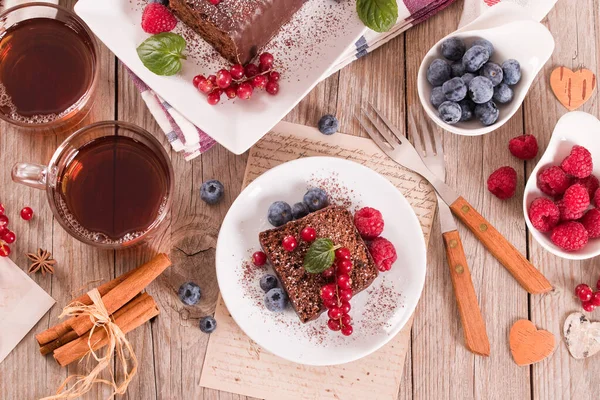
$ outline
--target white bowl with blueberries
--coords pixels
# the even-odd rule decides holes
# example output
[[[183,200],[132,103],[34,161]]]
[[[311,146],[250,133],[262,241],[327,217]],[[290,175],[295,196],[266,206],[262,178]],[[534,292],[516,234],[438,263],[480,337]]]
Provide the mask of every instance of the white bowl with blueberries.
[[[473,136],[486,134],[500,127],[513,116],[522,103],[537,74],[550,57],[554,49],[554,40],[549,31],[539,22],[528,20],[515,21],[491,28],[474,30],[468,27],[482,26],[476,21],[439,41],[424,57],[418,73],[418,91],[420,100],[428,116],[444,129],[456,134]]]

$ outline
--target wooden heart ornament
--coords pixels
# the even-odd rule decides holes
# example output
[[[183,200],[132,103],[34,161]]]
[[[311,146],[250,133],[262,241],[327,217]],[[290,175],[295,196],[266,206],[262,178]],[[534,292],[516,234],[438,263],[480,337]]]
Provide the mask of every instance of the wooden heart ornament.
[[[600,322],[591,322],[583,313],[577,312],[569,315],[565,321],[563,329],[564,338],[568,349],[572,356],[577,359],[582,359],[592,356],[600,351]]]
[[[522,319],[517,321],[511,328],[509,337],[510,349],[514,360],[517,365],[522,366],[529,365],[541,361],[553,353],[555,346],[555,339],[553,334],[544,330],[537,330],[535,326],[531,321]]]
[[[553,91],[558,100],[570,111],[575,110],[589,100],[596,87],[596,77],[594,73],[587,69],[581,69],[575,72],[562,66],[555,69],[552,73],[550,79],[550,84]]]

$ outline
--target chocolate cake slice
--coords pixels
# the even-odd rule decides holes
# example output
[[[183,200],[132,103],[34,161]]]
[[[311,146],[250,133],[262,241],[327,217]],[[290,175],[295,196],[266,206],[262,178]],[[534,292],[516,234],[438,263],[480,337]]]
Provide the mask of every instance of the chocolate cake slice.
[[[348,248],[352,255],[353,269],[350,275],[352,280],[352,289],[355,294],[367,288],[378,275],[378,270],[365,244],[354,225],[352,215],[345,207],[335,206],[329,206],[298,220],[290,222],[281,227],[259,233],[259,241],[283,288],[288,294],[291,303],[300,319],[304,323],[315,319],[325,310],[320,297],[321,287],[330,282],[320,274],[308,273],[303,266],[303,261],[310,244],[299,239],[300,231],[308,225],[316,230],[317,238],[329,238],[337,245]],[[281,244],[284,237],[292,235],[298,238],[298,248],[292,252],[288,252],[283,249]]]
[[[177,17],[199,34],[209,43],[224,57],[233,63],[245,64],[252,60],[265,45],[273,38],[283,25],[287,23],[295,13],[299,10],[306,0],[222,0],[219,4],[215,5],[208,0],[170,0],[170,6]]]

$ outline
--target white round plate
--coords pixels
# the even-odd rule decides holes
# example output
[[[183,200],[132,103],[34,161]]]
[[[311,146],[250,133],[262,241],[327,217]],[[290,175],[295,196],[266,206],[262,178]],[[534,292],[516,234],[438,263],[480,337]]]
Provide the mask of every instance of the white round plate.
[[[224,220],[219,235],[216,254],[217,277],[222,296],[230,314],[243,331],[253,340],[268,351],[287,360],[308,365],[332,365],[350,362],[372,353],[388,342],[402,329],[417,305],[424,284],[426,268],[426,249],[422,231],[416,215],[403,195],[385,178],[368,168],[347,160],[325,157],[311,157],[288,162],[265,173],[250,184],[234,202]],[[249,261],[252,253],[260,249],[258,233],[272,228],[267,219],[267,210],[274,201],[283,200],[291,204],[301,201],[307,189],[315,186],[323,188],[335,202],[349,201],[351,213],[364,205],[380,210],[384,218],[385,228],[382,235],[393,243],[398,253],[398,259],[390,271],[380,274],[370,287],[355,296],[351,302],[354,333],[349,337],[327,330],[325,313],[316,320],[302,324],[290,306],[282,313],[272,313],[263,306],[264,294],[259,286],[259,278],[272,269],[253,267]]]

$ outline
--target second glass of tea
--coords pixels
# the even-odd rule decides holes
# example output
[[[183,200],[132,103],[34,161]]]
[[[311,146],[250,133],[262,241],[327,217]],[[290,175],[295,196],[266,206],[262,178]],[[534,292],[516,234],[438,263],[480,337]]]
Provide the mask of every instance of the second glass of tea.
[[[21,127],[42,129],[49,128],[71,127],[82,120],[90,110],[99,72],[98,47],[93,35],[85,23],[77,16],[65,8],[52,4],[39,2],[22,4],[6,10],[0,16],[0,118],[10,123]]]
[[[173,170],[168,156],[161,144],[150,133],[135,125],[117,121],[105,121],[84,127],[65,140],[56,151],[48,165],[18,163],[13,167],[12,177],[15,182],[46,190],[48,201],[57,220],[67,232],[80,241],[101,248],[118,249],[135,245],[151,237],[165,219],[170,208],[174,182]]]

